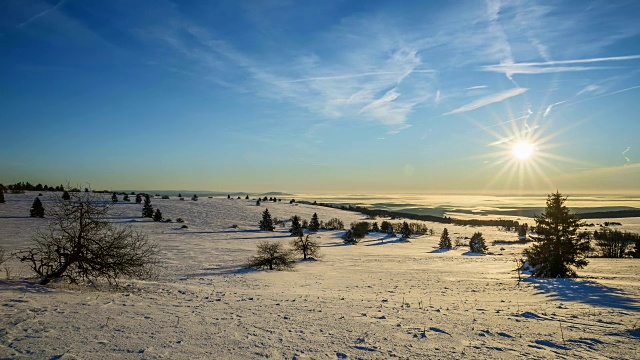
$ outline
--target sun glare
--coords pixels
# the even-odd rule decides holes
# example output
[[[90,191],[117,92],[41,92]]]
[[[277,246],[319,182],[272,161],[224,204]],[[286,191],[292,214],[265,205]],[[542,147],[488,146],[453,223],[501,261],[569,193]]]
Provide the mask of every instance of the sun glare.
[[[513,156],[517,159],[522,160],[526,160],[530,158],[533,154],[535,150],[535,146],[531,143],[527,141],[520,141],[513,146],[512,151]]]

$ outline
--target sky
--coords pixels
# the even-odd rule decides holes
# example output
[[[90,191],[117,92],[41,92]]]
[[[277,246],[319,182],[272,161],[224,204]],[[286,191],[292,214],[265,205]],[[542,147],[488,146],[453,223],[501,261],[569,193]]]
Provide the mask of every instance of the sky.
[[[154,1],[7,0],[0,2],[0,183],[86,184],[95,189],[169,189],[359,193],[551,193],[640,193],[640,2],[636,1],[291,1],[287,0],[243,1]]]

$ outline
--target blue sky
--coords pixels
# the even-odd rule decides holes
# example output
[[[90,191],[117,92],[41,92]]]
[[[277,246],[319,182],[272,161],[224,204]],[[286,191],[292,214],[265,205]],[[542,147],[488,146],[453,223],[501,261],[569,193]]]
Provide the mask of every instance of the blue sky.
[[[640,1],[245,1],[61,1],[11,0],[0,3],[0,80],[0,182],[87,183],[97,189],[179,189],[241,191],[546,193],[558,189],[562,192],[639,192],[640,179],[640,24]],[[525,143],[531,150],[523,160],[512,153],[517,143]]]

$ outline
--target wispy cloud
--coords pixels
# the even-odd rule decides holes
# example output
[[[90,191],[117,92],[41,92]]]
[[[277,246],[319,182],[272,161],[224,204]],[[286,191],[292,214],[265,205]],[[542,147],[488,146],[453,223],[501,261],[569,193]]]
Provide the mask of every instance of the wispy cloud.
[[[406,72],[388,71],[383,72],[375,72],[361,73],[340,75],[324,76],[297,79],[285,80],[285,83],[305,82],[314,81],[333,80],[348,79],[362,77],[367,77],[381,75],[395,75],[406,74]],[[435,73],[435,70],[411,70],[412,73]]]
[[[467,90],[472,90],[483,89],[489,87],[486,85],[480,85],[478,86],[474,86],[466,88],[464,89]]]
[[[553,107],[564,103],[568,101],[561,101],[552,104],[547,107],[543,115],[543,117],[547,117],[550,113]]]
[[[502,101],[521,94],[527,91],[527,88],[514,88],[486,96],[476,100],[444,114],[442,115],[447,115],[466,112],[482,107]]]
[[[26,26],[33,21],[46,15],[52,11],[59,9],[66,1],[67,0],[63,0],[61,1],[60,1],[55,5],[32,16],[30,18],[16,26],[16,28],[21,28]]]
[[[505,63],[483,66],[480,70],[491,72],[505,73],[508,77],[514,74],[538,74],[564,72],[585,71],[606,69],[610,67],[596,66],[567,66],[565,65],[585,64],[606,62],[625,61],[640,59],[640,55],[631,55],[627,56],[606,57],[570,60],[538,62]]]
[[[628,147],[622,152],[622,154],[624,158],[627,163],[630,163],[631,161],[626,155],[630,150],[632,148]]]

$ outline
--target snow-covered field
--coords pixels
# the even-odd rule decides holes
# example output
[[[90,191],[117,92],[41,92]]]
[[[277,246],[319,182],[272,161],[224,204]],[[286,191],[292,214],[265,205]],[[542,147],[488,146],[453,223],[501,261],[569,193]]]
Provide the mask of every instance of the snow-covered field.
[[[265,202],[257,207],[255,201],[200,198],[198,202],[189,201],[190,194],[185,194],[185,200],[152,198],[153,206],[161,209],[165,218],[184,218],[189,229],[180,229],[177,223],[157,223],[140,217],[142,204],[118,202],[114,207],[119,214],[111,220],[144,231],[159,244],[163,258],[162,277],[156,282],[124,281],[124,289],[110,290],[54,284],[45,288],[34,284],[27,266],[11,259],[7,264],[9,276],[3,268],[0,283],[0,358],[77,359],[190,359],[197,358],[222,359],[273,358],[293,359],[468,358],[601,358],[636,359],[640,357],[640,264],[637,259],[592,259],[577,279],[525,280],[518,285],[512,257],[523,250],[523,245],[491,245],[494,240],[515,240],[516,234],[489,227],[472,228],[446,225],[454,241],[481,230],[493,255],[473,256],[464,247],[445,252],[435,251],[444,224],[427,223],[435,235],[414,238],[408,243],[395,242],[381,234],[371,234],[356,246],[343,245],[339,231],[322,231],[312,236],[321,243],[322,259],[298,263],[292,271],[250,271],[242,267],[262,239],[290,243],[286,228],[277,228],[275,232],[259,232],[257,226],[265,207],[276,217],[284,220],[295,214],[309,220],[315,211],[323,221],[337,216],[347,225],[364,217],[359,214],[309,205]],[[0,205],[0,244],[10,252],[28,246],[33,231],[47,221],[27,216],[36,192],[22,195],[6,194],[7,203]],[[623,230],[640,231],[640,220],[619,218]],[[50,203],[45,193],[43,200],[45,210]]]

